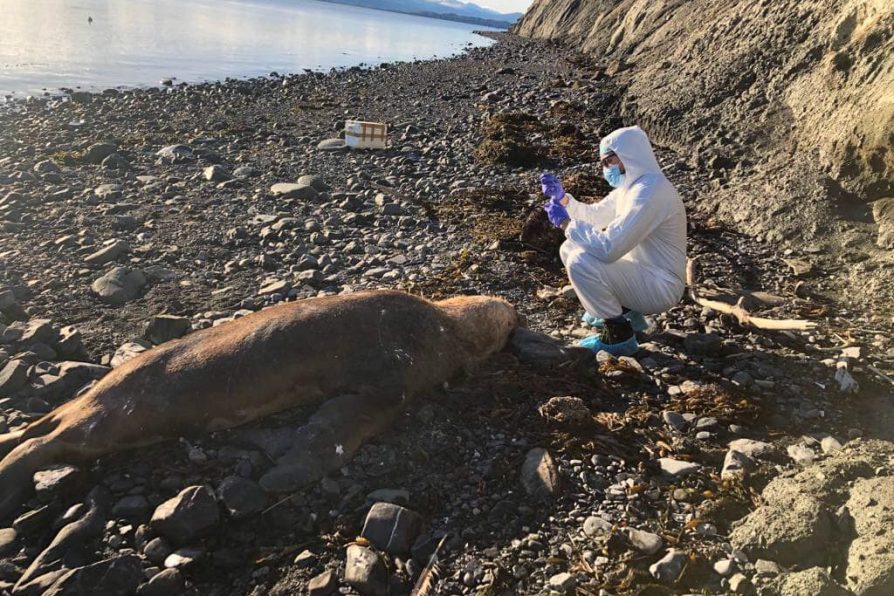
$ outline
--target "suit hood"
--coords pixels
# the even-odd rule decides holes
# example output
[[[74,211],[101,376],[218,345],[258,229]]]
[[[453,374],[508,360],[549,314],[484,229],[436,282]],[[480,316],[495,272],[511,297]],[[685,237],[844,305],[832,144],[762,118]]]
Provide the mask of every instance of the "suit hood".
[[[629,186],[645,174],[654,174],[663,175],[660,167],[656,159],[650,142],[645,132],[638,126],[620,128],[602,139],[600,146],[600,158],[609,152],[613,152],[619,157],[625,168],[625,186]]]

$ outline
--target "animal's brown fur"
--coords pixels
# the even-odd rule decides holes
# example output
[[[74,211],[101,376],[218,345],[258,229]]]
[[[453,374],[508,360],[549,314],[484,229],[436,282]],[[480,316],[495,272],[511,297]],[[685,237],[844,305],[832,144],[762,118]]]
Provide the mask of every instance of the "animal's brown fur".
[[[0,436],[0,491],[0,518],[12,512],[30,492],[32,472],[53,463],[87,461],[107,453],[146,445],[172,438],[233,427],[290,407],[326,402],[300,435],[296,447],[262,484],[272,491],[295,486],[294,466],[306,465],[307,458],[321,461],[324,468],[305,475],[309,481],[349,458],[363,440],[379,431],[408,400],[501,349],[518,321],[513,307],[499,298],[459,297],[435,303],[397,291],[375,291],[301,301],[277,306],[219,326],[200,331],[145,352],[109,373],[95,387],[20,431]],[[333,447],[331,441],[339,442],[339,457],[328,462],[307,451]]]

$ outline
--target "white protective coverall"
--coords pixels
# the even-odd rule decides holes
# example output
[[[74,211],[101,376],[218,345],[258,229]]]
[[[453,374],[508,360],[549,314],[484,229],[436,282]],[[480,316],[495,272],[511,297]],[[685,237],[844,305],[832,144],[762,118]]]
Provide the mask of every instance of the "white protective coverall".
[[[574,290],[587,313],[600,319],[622,315],[622,306],[645,314],[663,312],[678,303],[685,289],[686,245],[686,218],[684,206],[678,193],[661,171],[647,136],[638,126],[618,129],[602,140],[600,154],[612,151],[618,156],[625,169],[625,177],[622,185],[597,204],[581,203],[568,194],[567,210],[571,219],[565,231],[566,240],[561,247],[560,255]]]

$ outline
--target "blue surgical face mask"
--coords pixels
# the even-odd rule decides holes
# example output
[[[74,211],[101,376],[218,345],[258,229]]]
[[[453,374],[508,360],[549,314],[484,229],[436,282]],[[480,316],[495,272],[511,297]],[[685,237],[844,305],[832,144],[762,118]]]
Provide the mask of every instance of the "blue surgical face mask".
[[[608,184],[614,188],[620,187],[624,183],[625,174],[621,173],[619,165],[613,165],[609,167],[603,167],[603,175]]]

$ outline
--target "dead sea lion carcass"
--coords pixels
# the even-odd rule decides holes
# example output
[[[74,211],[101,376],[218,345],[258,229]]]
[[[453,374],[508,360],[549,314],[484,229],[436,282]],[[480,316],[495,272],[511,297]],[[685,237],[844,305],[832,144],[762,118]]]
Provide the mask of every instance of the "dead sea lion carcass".
[[[292,447],[260,481],[269,491],[292,490],[342,466],[364,440],[380,432],[411,398],[502,349],[518,322],[512,305],[499,298],[467,296],[433,302],[398,291],[369,291],[352,294],[311,299],[275,306],[158,346],[114,369],[88,391],[23,429],[0,436],[0,499],[0,517],[10,514],[30,494],[34,472],[53,463],[89,461],[107,453],[153,444],[162,440],[234,427],[293,406],[323,403],[305,426],[297,429]]]

